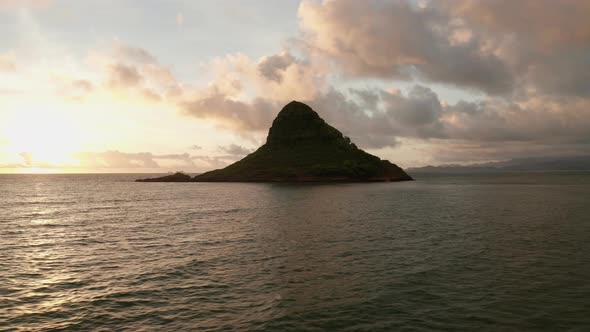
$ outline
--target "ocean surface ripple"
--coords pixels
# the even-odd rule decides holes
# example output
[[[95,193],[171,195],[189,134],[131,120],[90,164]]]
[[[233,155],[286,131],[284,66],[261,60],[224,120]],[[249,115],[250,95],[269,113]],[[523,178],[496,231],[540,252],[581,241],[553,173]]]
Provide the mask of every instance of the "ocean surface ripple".
[[[312,185],[203,183],[133,183],[137,175],[0,175],[0,331],[396,331],[482,330],[487,331],[562,330],[590,331],[590,173],[517,173],[482,175],[418,176],[415,183],[336,184]]]

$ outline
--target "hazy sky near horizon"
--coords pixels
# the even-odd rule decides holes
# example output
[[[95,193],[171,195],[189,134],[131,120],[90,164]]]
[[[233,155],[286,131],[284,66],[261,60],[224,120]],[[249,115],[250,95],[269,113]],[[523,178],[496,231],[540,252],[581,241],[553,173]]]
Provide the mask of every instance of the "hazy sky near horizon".
[[[226,166],[263,144],[272,119],[289,100],[307,102],[325,119],[364,149],[403,167],[437,164],[482,162],[526,156],[556,156],[589,154],[590,145],[590,0],[505,0],[390,0],[334,0],[228,1],[148,0],[142,1],[0,0],[0,172],[62,171],[93,172],[158,172],[180,170],[195,172]]]

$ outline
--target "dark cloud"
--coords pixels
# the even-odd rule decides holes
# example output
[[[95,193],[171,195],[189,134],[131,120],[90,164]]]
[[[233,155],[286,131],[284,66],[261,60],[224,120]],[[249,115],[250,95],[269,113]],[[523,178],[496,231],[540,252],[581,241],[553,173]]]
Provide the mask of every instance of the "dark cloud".
[[[295,58],[291,54],[287,53],[282,53],[282,54],[265,57],[258,63],[258,69],[262,76],[269,80],[274,81],[280,83],[282,80],[282,72],[288,67],[295,62]]]
[[[443,108],[436,94],[428,88],[421,86],[415,86],[405,95],[377,89],[362,91],[365,97],[370,96],[370,103],[363,99],[356,101],[354,97],[357,91],[350,97],[334,89],[307,102],[331,124],[342,131],[361,147],[366,148],[374,148],[393,147],[400,143],[399,137],[422,138],[426,139],[444,137],[444,132],[441,117]]]
[[[398,144],[397,133],[390,125],[384,124],[376,119],[376,115],[377,109],[372,109],[364,108],[362,102],[360,103],[340,92],[332,89],[324,94],[318,95],[314,100],[305,101],[324,118],[331,125],[343,132],[343,134],[350,137],[355,144],[362,148],[379,148],[389,146],[394,146]]]
[[[346,95],[336,90],[330,90],[311,100],[304,101],[314,108],[324,119],[348,136],[362,148],[380,148],[399,145],[401,139],[417,139],[439,144],[444,141],[451,142],[462,142],[482,146],[500,144],[514,144],[518,142],[555,146],[577,144],[586,140],[590,131],[590,101],[583,98],[552,97],[544,96],[532,97],[523,102],[515,102],[500,98],[492,98],[476,102],[460,101],[454,104],[446,104],[441,102],[437,94],[427,87],[416,85],[406,93],[385,91],[379,89],[367,90],[363,92],[370,102],[358,97],[356,92]],[[213,102],[206,100],[187,106],[200,117],[214,118],[223,123],[228,123],[242,131],[252,131],[265,132],[269,126],[272,117],[283,106],[271,101],[258,99],[253,103],[231,101],[218,94]],[[229,150],[223,151],[231,154]]]

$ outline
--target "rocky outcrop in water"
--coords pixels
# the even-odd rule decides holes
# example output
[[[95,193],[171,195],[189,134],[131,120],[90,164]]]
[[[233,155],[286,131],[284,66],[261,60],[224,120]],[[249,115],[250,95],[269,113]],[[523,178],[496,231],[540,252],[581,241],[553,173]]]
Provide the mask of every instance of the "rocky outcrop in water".
[[[188,175],[180,172],[178,172],[171,175],[164,176],[164,177],[155,178],[139,179],[135,181],[137,182],[191,182],[192,180],[191,176]]]
[[[204,173],[190,179],[183,177],[183,181],[206,182],[358,182],[381,181],[408,181],[413,179],[396,165],[367,153],[360,149],[339,131],[325,122],[318,114],[305,104],[294,101],[284,107],[273,122],[265,144],[255,151],[241,160],[224,168]],[[170,176],[159,178],[142,180],[148,182],[169,182]]]

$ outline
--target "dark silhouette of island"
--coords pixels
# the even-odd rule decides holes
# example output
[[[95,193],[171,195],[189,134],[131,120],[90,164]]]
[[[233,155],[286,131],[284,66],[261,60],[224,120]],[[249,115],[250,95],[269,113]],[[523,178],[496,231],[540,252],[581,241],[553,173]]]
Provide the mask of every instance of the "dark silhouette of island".
[[[383,181],[410,181],[414,179],[396,165],[372,155],[360,149],[338,130],[328,124],[310,107],[300,102],[292,101],[283,108],[273,122],[268,134],[266,143],[254,152],[240,160],[222,169],[215,170],[198,175],[193,178],[183,173],[178,173],[158,178],[138,180],[140,182],[360,182]]]

